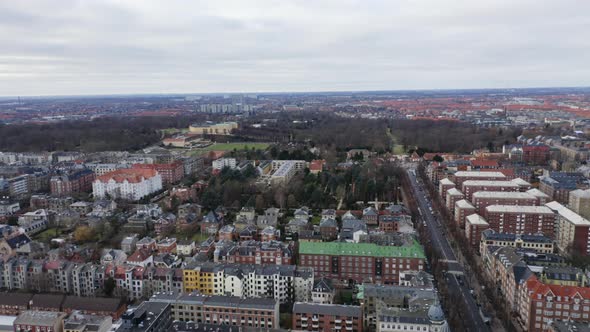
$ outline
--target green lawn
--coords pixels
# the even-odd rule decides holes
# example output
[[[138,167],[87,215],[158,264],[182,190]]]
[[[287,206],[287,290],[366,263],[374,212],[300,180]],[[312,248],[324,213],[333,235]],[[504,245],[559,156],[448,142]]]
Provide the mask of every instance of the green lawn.
[[[317,215],[318,216],[313,216],[311,220],[311,223],[314,225],[319,225],[321,221],[321,216]]]
[[[397,139],[389,129],[387,131],[387,136],[390,138],[391,142],[392,147],[393,145],[393,150],[392,152],[397,155],[405,154],[406,153],[404,150],[402,145],[400,144],[398,144]]]
[[[49,242],[54,238],[60,237],[61,234],[61,230],[57,230],[56,228],[50,228],[34,236],[33,238],[38,241],[43,242]]]
[[[190,152],[191,155],[200,154],[210,151],[223,151],[244,150],[251,149],[253,148],[257,150],[263,150],[267,149],[270,145],[269,143],[251,142],[238,142],[234,143],[216,143],[204,148],[192,150]]]
[[[195,234],[194,234],[192,238],[197,244],[202,242],[209,238],[210,236],[211,235],[197,233]]]

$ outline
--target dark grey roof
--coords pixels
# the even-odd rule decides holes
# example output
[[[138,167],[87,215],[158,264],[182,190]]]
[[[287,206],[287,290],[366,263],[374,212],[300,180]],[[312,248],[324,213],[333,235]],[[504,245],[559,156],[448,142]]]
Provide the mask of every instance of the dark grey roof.
[[[342,316],[357,317],[361,317],[361,306],[353,306],[330,304],[324,304],[308,303],[296,302],[293,306],[293,313],[296,314],[306,313],[307,314],[318,314],[329,315]]]

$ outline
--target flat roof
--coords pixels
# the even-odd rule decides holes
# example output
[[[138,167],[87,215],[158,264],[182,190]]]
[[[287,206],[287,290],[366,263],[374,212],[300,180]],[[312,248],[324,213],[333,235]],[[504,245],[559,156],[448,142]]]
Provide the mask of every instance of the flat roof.
[[[499,172],[492,172],[472,171],[459,171],[454,174],[455,177],[479,177],[488,178],[492,177],[499,178],[506,178],[506,177],[503,173]]]
[[[552,210],[557,212],[560,216],[567,220],[571,223],[575,225],[586,226],[590,226],[590,221],[584,218],[556,201],[551,201],[553,202],[546,203],[545,206]]]
[[[463,199],[456,202],[455,205],[461,208],[475,208],[470,202],[464,199]]]
[[[463,186],[485,186],[506,187],[518,187],[520,186],[516,183],[512,181],[506,181],[486,180],[468,180],[463,182]]]
[[[338,242],[299,242],[299,253],[302,254],[326,255],[345,256],[360,256],[383,257],[396,257],[419,258],[426,258],[422,247],[414,240],[412,246],[382,246],[372,243],[360,243]]]
[[[536,197],[526,192],[522,192],[514,191],[516,192],[496,191],[480,191],[473,193],[473,199],[478,198],[500,198],[523,199],[536,199]]]
[[[534,214],[532,213],[549,214],[555,214],[552,210],[546,206],[526,206],[504,205],[491,205],[486,207],[486,211],[491,212],[496,212],[503,213],[501,212],[514,213],[529,213]]]
[[[487,221],[482,217],[478,214],[472,214],[468,216],[467,215],[466,220],[467,222],[473,225],[488,225]]]
[[[549,198],[549,196],[540,190],[536,188],[533,188],[526,191],[526,192],[536,197]]]
[[[439,183],[445,185],[454,185],[454,181],[453,183],[450,179],[447,178],[441,179]]]
[[[447,191],[447,194],[454,196],[464,195],[463,194],[460,190],[459,190],[455,188],[452,188]]]

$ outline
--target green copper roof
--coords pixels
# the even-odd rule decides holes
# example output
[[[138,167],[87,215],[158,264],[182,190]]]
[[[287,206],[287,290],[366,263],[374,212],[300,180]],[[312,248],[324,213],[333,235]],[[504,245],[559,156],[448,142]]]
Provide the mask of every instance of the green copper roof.
[[[359,256],[382,257],[416,258],[426,258],[423,249],[418,242],[414,241],[412,245],[402,246],[382,246],[371,243],[358,243],[336,242],[299,242],[299,254],[315,254],[341,256]]]

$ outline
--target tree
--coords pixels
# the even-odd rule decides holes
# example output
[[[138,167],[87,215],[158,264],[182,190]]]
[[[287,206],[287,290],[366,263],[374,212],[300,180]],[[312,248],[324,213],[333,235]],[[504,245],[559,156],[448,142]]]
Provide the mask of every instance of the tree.
[[[95,233],[93,229],[88,226],[79,226],[74,232],[73,236],[75,241],[79,243],[83,243],[93,241],[95,237]]]
[[[110,277],[104,281],[104,291],[106,296],[110,297],[112,296],[116,286],[116,284],[115,280],[111,277]]]
[[[265,201],[263,196],[261,195],[256,195],[255,204],[255,209],[259,210],[263,210],[266,206],[265,205]]]
[[[444,161],[443,157],[437,154],[437,156],[436,154],[433,158],[433,161],[439,162],[443,162]]]
[[[287,200],[287,204],[289,208],[296,208],[298,205],[298,203],[294,195],[293,194],[289,194]]]

